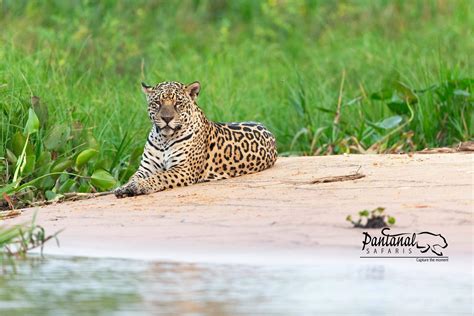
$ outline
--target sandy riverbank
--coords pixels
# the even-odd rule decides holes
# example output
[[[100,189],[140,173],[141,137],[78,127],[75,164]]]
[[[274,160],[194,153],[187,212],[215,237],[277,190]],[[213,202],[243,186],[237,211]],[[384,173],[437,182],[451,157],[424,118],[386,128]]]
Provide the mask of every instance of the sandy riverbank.
[[[388,214],[396,217],[397,223],[393,230],[397,232],[412,232],[429,231],[443,234],[449,243],[446,253],[452,261],[468,265],[472,260],[473,243],[472,234],[474,155],[461,153],[428,155],[362,155],[314,157],[280,158],[272,169],[254,175],[192,186],[143,196],[118,200],[112,195],[89,200],[65,203],[38,208],[38,221],[49,234],[64,228],[60,236],[61,248],[52,242],[45,247],[45,253],[56,254],[206,262],[305,263],[342,258],[359,261],[363,230],[353,228],[345,219],[348,214],[354,214],[363,209],[372,209],[379,206],[385,207]],[[367,176],[353,181],[311,184],[315,178],[350,174],[356,171]],[[28,209],[20,217],[6,221],[11,224],[29,220],[35,209]]]

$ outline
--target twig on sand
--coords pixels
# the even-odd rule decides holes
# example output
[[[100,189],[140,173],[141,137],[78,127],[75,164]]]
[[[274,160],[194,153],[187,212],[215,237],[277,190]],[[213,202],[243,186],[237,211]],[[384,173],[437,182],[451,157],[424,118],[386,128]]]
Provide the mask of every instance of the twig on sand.
[[[108,192],[88,193],[79,193],[75,192],[65,193],[59,198],[54,200],[48,201],[47,200],[43,201],[34,202],[29,205],[33,207],[36,206],[40,206],[47,205],[60,202],[71,201],[83,200],[112,194],[114,192],[110,191],[106,191]]]
[[[324,183],[337,182],[348,181],[360,179],[365,177],[365,175],[360,173],[356,173],[352,174],[339,176],[333,176],[323,177],[315,179],[310,182],[312,184],[317,184]]]
[[[432,154],[447,153],[468,152],[474,152],[474,142],[472,141],[466,141],[468,142],[463,142],[459,143],[457,147],[453,148],[449,147],[433,148],[426,148],[421,151],[415,152],[418,154]]]
[[[14,209],[12,210],[0,211],[0,220],[1,220],[12,218],[21,215],[22,211],[20,210]]]
[[[86,199],[98,197],[112,194],[114,192],[110,191],[106,191],[108,192],[87,193],[80,193],[74,192],[68,193],[64,193],[64,197],[68,200],[73,200]]]

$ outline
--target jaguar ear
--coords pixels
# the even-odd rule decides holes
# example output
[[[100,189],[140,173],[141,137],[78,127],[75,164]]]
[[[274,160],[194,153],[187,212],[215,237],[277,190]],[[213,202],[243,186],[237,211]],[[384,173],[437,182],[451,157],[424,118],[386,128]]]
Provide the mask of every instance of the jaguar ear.
[[[185,89],[186,91],[194,101],[199,94],[200,90],[200,83],[197,81],[196,81],[192,83],[188,85],[187,85]]]
[[[151,93],[153,88],[151,88],[153,87],[146,84],[143,82],[141,82],[142,91],[146,94],[150,94]]]

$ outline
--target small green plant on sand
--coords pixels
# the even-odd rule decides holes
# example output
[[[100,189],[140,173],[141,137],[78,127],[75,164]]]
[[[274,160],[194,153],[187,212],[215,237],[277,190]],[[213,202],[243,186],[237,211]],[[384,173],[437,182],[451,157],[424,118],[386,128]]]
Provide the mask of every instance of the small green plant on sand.
[[[395,224],[396,220],[395,218],[384,213],[385,208],[381,207],[378,207],[370,211],[368,210],[363,210],[358,213],[359,217],[357,221],[353,220],[351,215],[346,216],[346,220],[352,223],[355,228],[380,228]]]
[[[25,258],[28,251],[40,247],[42,253],[44,244],[51,239],[55,239],[59,247],[59,242],[57,236],[60,232],[60,231],[48,236],[42,226],[35,224],[35,216],[30,224],[20,224],[12,226],[8,226],[0,225],[0,264],[4,269],[6,264],[15,268],[15,259],[21,259]]]

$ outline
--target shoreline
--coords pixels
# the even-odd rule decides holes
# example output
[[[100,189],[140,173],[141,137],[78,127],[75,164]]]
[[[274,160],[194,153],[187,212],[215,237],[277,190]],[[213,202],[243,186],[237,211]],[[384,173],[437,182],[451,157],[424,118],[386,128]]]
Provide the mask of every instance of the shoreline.
[[[37,224],[42,225],[48,235],[65,228],[58,236],[61,248],[53,240],[45,245],[44,254],[93,257],[124,258],[145,260],[235,264],[315,264],[342,261],[364,264],[360,258],[363,229],[355,229],[344,219],[348,214],[356,215],[359,210],[386,207],[385,213],[395,217],[397,221],[392,228],[392,232],[411,232],[430,231],[444,235],[449,243],[445,253],[451,258],[445,265],[471,266],[473,253],[472,232],[473,154],[461,154],[405,155],[354,155],[311,157],[279,158],[275,167],[259,173],[231,179],[199,184],[144,196],[121,199],[110,196],[27,209],[18,217],[4,221],[9,224],[29,221],[37,208]],[[353,174],[358,168],[365,178],[348,181],[311,184],[315,178]],[[370,262],[387,264],[387,260],[377,259]],[[401,260],[416,263],[414,259],[392,259]]]

